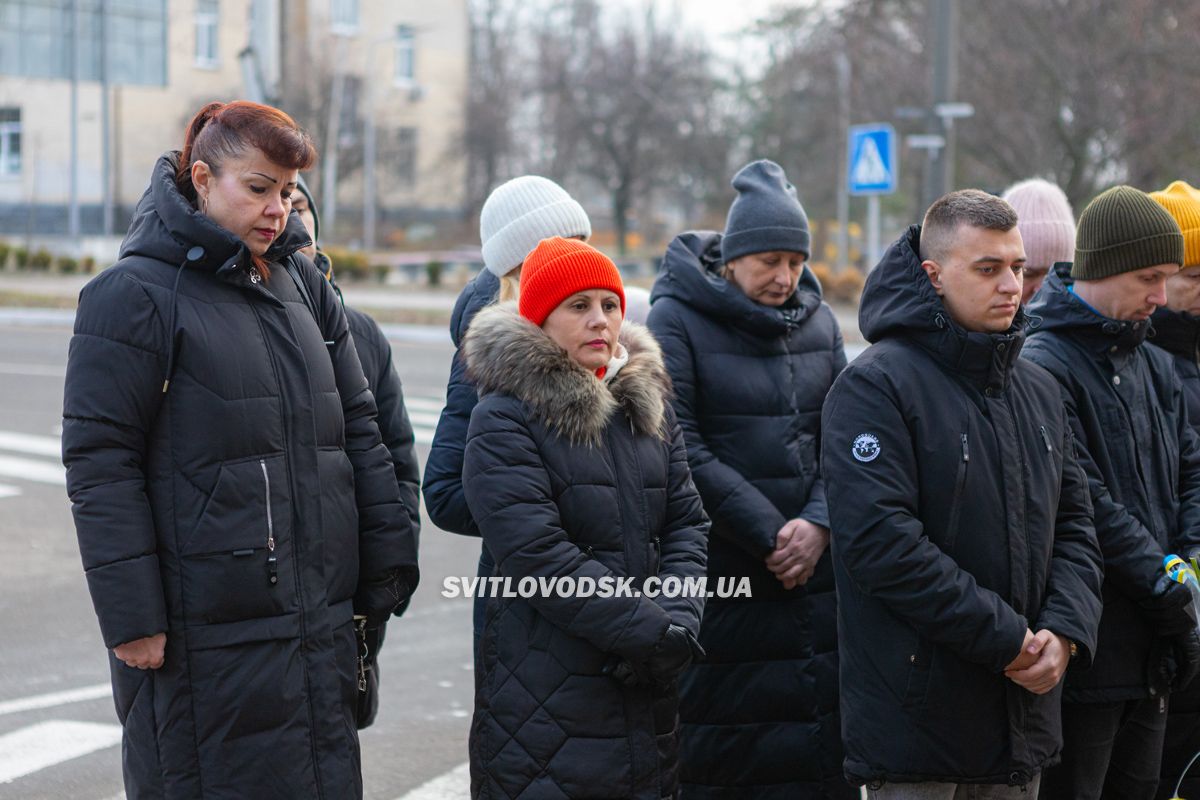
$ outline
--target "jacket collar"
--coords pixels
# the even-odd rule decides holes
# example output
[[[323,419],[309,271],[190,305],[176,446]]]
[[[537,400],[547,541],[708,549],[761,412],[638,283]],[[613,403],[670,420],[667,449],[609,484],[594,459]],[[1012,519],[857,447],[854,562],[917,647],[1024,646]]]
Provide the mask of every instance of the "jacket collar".
[[[140,199],[120,250],[120,257],[135,255],[216,274],[235,283],[250,285],[249,268],[252,263],[250,252],[241,240],[199,212],[179,190],[174,180],[180,152],[171,150],[159,158],[152,173],[150,184]],[[266,261],[277,263],[312,242],[298,215],[291,214],[281,234],[265,254]]]
[[[465,337],[463,350],[467,371],[481,394],[506,393],[527,404],[536,420],[551,427],[574,443],[596,445],[614,412],[620,409],[640,434],[665,438],[665,402],[671,388],[659,345],[645,327],[629,321],[622,323],[619,338],[629,357],[611,380],[603,381],[577,363],[539,327],[518,314],[515,301],[483,308],[474,318]]]
[[[1035,298],[1029,310],[1031,330],[1052,331],[1071,335],[1091,351],[1111,357],[1128,355],[1145,341],[1152,328],[1151,320],[1129,321],[1117,320],[1101,315],[1071,291],[1074,281],[1070,275],[1071,263],[1061,262],[1054,266]]]
[[[808,319],[821,305],[822,291],[819,281],[808,267],[804,267],[796,289],[781,307],[773,307],[755,302],[721,274],[723,266],[720,249],[722,234],[710,231],[691,231],[679,235],[669,245],[651,295],[652,304],[662,297],[672,297],[713,319],[722,321],[756,336],[767,337],[781,336]]]

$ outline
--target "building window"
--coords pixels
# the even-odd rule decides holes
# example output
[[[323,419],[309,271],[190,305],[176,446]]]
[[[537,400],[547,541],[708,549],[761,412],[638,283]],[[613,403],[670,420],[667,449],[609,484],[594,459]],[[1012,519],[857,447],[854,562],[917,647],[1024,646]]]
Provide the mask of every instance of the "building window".
[[[395,43],[395,60],[394,79],[396,84],[400,86],[409,86],[415,82],[415,30],[408,25],[401,25],[397,27]]]
[[[359,28],[359,5],[358,0],[331,0],[331,27],[334,33],[346,35],[353,35],[357,33]]]
[[[218,65],[218,45],[219,13],[218,0],[197,0],[195,15],[195,62],[198,67],[213,68]]]
[[[20,176],[21,171],[21,132],[20,109],[14,108],[0,108],[0,178]]]

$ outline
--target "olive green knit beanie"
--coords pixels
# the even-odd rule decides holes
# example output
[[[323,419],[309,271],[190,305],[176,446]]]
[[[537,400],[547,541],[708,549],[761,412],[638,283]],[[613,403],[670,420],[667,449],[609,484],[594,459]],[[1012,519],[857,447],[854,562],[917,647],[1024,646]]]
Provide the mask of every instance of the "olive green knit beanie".
[[[1171,214],[1146,194],[1130,186],[1121,185],[1106,190],[1090,202],[1079,218],[1071,277],[1077,280],[1096,280],[1165,263],[1174,263],[1182,267],[1184,262],[1184,239],[1181,231]]]

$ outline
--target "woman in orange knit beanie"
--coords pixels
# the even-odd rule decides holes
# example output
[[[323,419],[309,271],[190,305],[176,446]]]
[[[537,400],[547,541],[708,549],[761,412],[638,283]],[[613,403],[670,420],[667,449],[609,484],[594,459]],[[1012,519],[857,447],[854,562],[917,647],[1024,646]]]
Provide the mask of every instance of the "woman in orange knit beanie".
[[[667,401],[669,381],[658,344],[643,326],[623,322],[624,290],[616,266],[600,252],[578,240],[544,239],[523,263],[519,303],[504,303],[479,311],[463,343],[467,371],[481,393],[467,435],[463,479],[469,509],[508,589],[489,595],[476,662],[478,688],[470,737],[472,797],[556,796],[557,797],[678,798],[678,676],[701,651],[696,641],[703,599],[665,591],[669,579],[699,578],[705,571],[708,522],[690,476],[681,432]],[[665,589],[654,598],[641,591],[654,577]]]

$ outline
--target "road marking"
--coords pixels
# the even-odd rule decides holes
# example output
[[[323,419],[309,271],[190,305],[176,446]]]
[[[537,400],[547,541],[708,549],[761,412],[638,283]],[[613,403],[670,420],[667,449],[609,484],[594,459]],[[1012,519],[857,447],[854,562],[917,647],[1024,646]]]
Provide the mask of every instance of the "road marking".
[[[426,427],[431,429],[435,429],[440,418],[439,414],[419,411],[412,411],[410,408],[409,413],[410,420],[415,427]]]
[[[428,412],[436,414],[440,414],[445,405],[445,398],[419,397],[413,397],[405,396],[405,406],[410,411]]]
[[[54,465],[44,462],[30,459],[0,455],[0,475],[24,480],[61,486],[65,486],[65,469],[60,465]]]
[[[17,487],[3,484],[0,484],[0,499],[10,497],[18,496],[22,494],[21,490]]]
[[[65,367],[50,365],[14,362],[0,362],[0,374],[23,375],[27,376],[65,378]]]
[[[19,778],[66,761],[117,745],[121,742],[122,728],[118,725],[85,722],[52,720],[22,728],[0,737],[0,784],[9,783]]]
[[[445,773],[419,786],[396,800],[459,800],[470,795],[470,782],[469,763],[464,763]]]
[[[56,459],[61,459],[61,438],[41,436],[9,431],[0,430],[0,450],[20,452],[28,454],[52,457]]]
[[[88,686],[0,702],[0,716],[79,702],[111,697],[111,686],[107,683]]]

